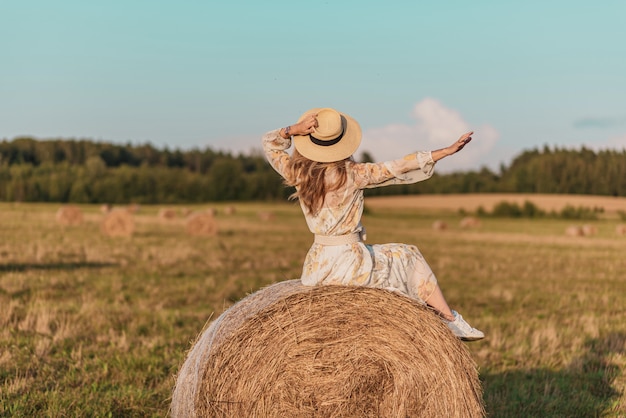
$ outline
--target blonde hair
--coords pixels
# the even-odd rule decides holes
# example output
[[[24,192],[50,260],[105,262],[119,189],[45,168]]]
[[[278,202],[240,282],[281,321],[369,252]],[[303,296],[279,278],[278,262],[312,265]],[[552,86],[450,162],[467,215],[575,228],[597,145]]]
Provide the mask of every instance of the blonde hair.
[[[299,199],[309,213],[315,215],[321,210],[326,194],[339,189],[347,182],[347,163],[351,158],[346,159],[335,162],[325,163],[313,161],[303,156],[295,149],[286,170],[285,183],[289,186],[293,186],[297,189],[289,198],[292,200]]]

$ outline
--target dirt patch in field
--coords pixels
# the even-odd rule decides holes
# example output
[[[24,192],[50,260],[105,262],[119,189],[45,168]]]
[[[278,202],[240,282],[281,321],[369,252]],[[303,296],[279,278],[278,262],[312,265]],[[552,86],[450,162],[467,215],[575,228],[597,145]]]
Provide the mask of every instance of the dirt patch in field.
[[[545,211],[559,211],[567,206],[591,208],[603,208],[606,214],[615,214],[619,211],[626,211],[626,197],[577,195],[520,194],[451,194],[447,195],[419,195],[403,196],[369,197],[366,201],[367,206],[373,208],[411,208],[457,211],[461,209],[472,213],[480,207],[490,212],[496,204],[504,201],[521,205],[528,201]]]

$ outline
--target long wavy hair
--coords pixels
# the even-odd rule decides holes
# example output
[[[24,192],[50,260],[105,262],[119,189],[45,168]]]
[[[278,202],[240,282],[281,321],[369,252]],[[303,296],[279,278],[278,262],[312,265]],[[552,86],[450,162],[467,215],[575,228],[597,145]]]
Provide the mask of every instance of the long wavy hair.
[[[289,198],[292,200],[299,199],[310,214],[316,215],[322,208],[326,194],[339,189],[347,182],[347,163],[351,158],[346,159],[335,162],[325,163],[313,161],[303,156],[295,149],[294,150],[286,170],[285,183],[289,186],[293,186],[297,189]]]

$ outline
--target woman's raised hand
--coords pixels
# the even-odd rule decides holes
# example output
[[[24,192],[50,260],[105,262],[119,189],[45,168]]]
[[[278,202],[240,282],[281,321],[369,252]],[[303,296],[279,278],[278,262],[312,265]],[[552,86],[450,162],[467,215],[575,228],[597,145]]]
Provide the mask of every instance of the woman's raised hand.
[[[291,126],[291,130],[290,131],[291,135],[306,135],[312,133],[318,125],[317,118],[316,120],[317,114],[312,114],[307,116],[300,122],[296,124]]]
[[[294,135],[306,135],[312,133],[318,125],[317,118],[316,120],[317,114],[313,114],[307,116],[301,121],[293,125],[288,126],[280,129],[279,134],[282,138],[287,139]]]
[[[459,151],[464,148],[464,146],[472,140],[472,136],[474,132],[472,131],[473,132],[468,132],[462,135],[461,136],[461,137],[446,149],[449,151],[449,155],[451,155]]]
[[[451,145],[445,148],[433,151],[431,154],[433,161],[437,161],[441,159],[454,154],[461,150],[468,143],[472,140],[473,132],[469,132],[464,134],[456,141]]]

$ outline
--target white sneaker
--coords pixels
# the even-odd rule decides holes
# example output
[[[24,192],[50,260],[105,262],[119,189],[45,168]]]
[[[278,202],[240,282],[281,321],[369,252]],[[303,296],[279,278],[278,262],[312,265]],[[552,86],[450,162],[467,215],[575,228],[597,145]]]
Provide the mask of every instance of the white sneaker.
[[[447,325],[456,337],[464,341],[472,341],[479,340],[484,338],[484,333],[476,329],[471,327],[463,318],[458,312],[452,310],[453,315],[455,319],[454,321],[447,321]]]

